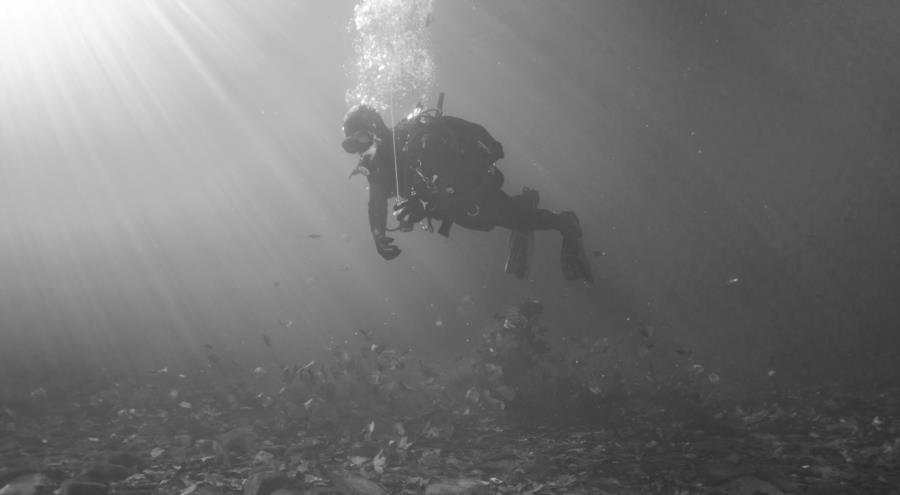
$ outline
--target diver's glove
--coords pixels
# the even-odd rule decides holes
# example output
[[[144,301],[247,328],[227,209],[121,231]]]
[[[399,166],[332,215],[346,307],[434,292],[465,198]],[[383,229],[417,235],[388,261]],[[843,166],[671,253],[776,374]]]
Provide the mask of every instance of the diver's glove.
[[[401,201],[394,206],[394,215],[402,226],[411,226],[421,221],[428,215],[423,201],[414,197]]]
[[[385,235],[383,232],[373,234],[376,248],[380,256],[386,260],[390,261],[400,255],[401,251],[397,246],[393,244],[394,239]]]

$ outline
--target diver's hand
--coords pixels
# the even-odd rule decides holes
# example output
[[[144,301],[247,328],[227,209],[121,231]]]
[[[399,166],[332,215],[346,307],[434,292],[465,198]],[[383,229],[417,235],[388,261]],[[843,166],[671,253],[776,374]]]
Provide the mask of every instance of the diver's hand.
[[[401,251],[397,246],[393,244],[394,239],[385,235],[384,233],[375,233],[374,238],[376,248],[380,256],[386,260],[390,261],[400,255]]]
[[[426,198],[426,210],[427,214],[434,217],[443,218],[450,214],[459,201],[458,196],[455,196],[452,192],[444,191],[435,191]]]
[[[424,202],[417,198],[410,198],[397,203],[394,207],[394,215],[401,224],[410,226],[419,222],[424,219],[427,215]]]

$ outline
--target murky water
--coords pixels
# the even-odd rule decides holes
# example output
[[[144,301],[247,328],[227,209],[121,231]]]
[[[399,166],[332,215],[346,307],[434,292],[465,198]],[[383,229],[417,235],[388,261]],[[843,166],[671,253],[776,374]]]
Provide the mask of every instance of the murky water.
[[[750,4],[730,1],[654,2],[484,2],[480,1],[334,2],[122,2],[4,2],[0,10],[0,322],[3,366],[16,370],[44,369],[65,362],[156,369],[172,362],[203,361],[206,343],[253,365],[271,358],[259,335],[271,336],[279,359],[312,360],[362,327],[438,360],[469,350],[495,313],[533,296],[544,302],[546,322],[559,342],[615,342],[618,359],[642,373],[649,358],[668,364],[684,348],[725,385],[736,380],[767,381],[772,370],[788,381],[847,374],[872,379],[894,376],[896,353],[898,246],[898,99],[897,8],[892,2],[815,2]],[[346,181],[353,159],[340,151],[340,120],[351,100],[370,100],[402,114],[421,98],[429,104],[444,91],[446,112],[482,123],[503,143],[508,155],[500,165],[512,193],[527,185],[539,189],[545,207],[579,211],[599,281],[592,289],[565,283],[559,274],[557,238],[538,236],[532,279],[523,283],[502,273],[507,233],[454,231],[451,240],[418,231],[397,239],[405,253],[389,264],[377,257],[367,228],[364,180]],[[640,331],[653,327],[656,347],[648,351]]]

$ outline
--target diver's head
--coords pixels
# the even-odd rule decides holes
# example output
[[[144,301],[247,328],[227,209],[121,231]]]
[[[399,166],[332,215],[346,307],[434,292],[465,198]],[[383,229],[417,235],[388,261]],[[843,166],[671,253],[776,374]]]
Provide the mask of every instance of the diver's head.
[[[375,142],[377,138],[384,134],[388,129],[379,113],[373,107],[364,104],[360,104],[352,107],[344,117],[343,128],[345,138],[342,143],[343,149],[348,153],[362,153],[368,150]]]

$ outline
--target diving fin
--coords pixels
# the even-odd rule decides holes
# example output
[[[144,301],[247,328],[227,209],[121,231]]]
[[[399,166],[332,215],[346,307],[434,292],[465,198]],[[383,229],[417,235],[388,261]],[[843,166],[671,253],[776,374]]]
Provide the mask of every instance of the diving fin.
[[[586,254],[581,236],[570,235],[563,238],[561,254],[561,266],[563,274],[566,280],[583,280],[590,283],[594,281],[591,264]]]
[[[510,232],[509,243],[509,254],[506,262],[505,269],[505,273],[514,275],[519,279],[526,279],[530,268],[530,256],[533,249],[534,235],[534,231],[518,231],[514,230]]]
[[[518,279],[523,279],[527,278],[530,268],[530,259],[534,243],[534,231],[524,231],[512,230],[509,239],[509,254],[506,262],[505,269],[505,273],[515,275]],[[539,195],[537,191],[533,189],[525,187],[520,195],[515,198],[518,201],[526,208],[531,209],[535,209],[539,202]]]

